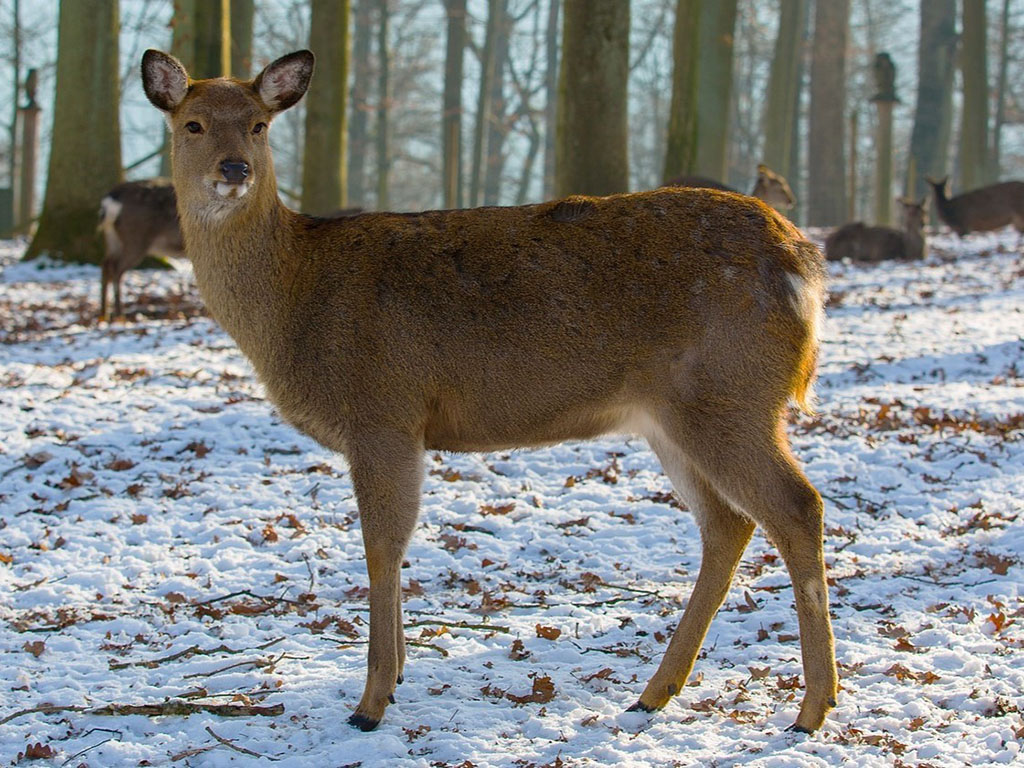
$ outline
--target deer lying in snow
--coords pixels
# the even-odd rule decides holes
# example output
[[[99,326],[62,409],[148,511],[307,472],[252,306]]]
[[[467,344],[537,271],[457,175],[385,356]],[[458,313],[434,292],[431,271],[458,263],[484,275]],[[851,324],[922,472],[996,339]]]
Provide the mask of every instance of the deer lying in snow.
[[[784,213],[795,205],[796,201],[793,193],[784,177],[774,172],[765,165],[761,163],[758,167],[758,177],[750,195],[762,200],[780,212]],[[665,186],[673,186],[712,189],[736,193],[740,193],[731,187],[715,180],[700,176],[680,176],[666,182]]]
[[[926,198],[918,202],[910,200],[898,199],[901,209],[901,221],[903,226],[901,230],[882,226],[868,226],[859,221],[843,225],[830,234],[825,241],[825,253],[828,261],[838,261],[846,259],[862,262],[879,262],[889,260],[919,260],[925,256],[926,240],[924,231],[927,215],[925,204]]]
[[[108,301],[109,286],[113,286],[114,308],[115,317],[122,315],[121,282],[124,272],[136,267],[150,254],[173,258],[186,256],[177,217],[175,191],[169,180],[156,178],[119,184],[109,191],[101,202],[99,227],[104,237],[105,254],[101,264],[101,320],[109,320]]]
[[[939,181],[927,179],[933,190],[939,219],[952,229],[961,238],[970,232],[989,231],[1012,225],[1016,228],[1020,236],[1024,238],[1024,182],[1016,181],[1003,182],[962,193],[951,198],[947,196],[948,176]]]
[[[370,624],[366,687],[350,723],[367,731],[377,726],[402,676],[405,658],[399,569],[418,514],[425,450],[488,451],[624,432],[643,434],[700,523],[703,557],[695,589],[662,662],[632,710],[656,711],[681,690],[755,526],[760,523],[780,550],[793,580],[807,689],[794,728],[813,732],[835,704],[837,681],[824,566],[822,500],[791,454],[783,426],[789,400],[808,408],[822,314],[825,272],[821,254],[788,221],[754,198],[711,191],[670,188],[599,198],[577,196],[539,205],[401,214],[371,213],[333,221],[303,216],[285,208],[278,198],[268,136],[271,120],[303,97],[313,72],[313,54],[303,50],[276,60],[253,80],[191,80],[177,59],[150,49],[142,62],[147,98],[165,113],[172,131],[173,175],[181,222],[199,289],[210,311],[250,359],[270,398],[291,424],[347,458],[359,508],[369,580]]]

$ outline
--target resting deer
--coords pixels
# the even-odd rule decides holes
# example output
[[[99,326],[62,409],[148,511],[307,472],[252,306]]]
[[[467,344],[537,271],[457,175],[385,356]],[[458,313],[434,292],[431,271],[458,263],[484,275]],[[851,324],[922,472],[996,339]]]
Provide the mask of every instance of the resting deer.
[[[939,218],[961,238],[970,232],[997,230],[1012,224],[1017,230],[1020,237],[1024,237],[1024,182],[1016,181],[1003,182],[962,193],[951,198],[947,196],[948,176],[939,181],[930,178],[926,179],[932,187]]]
[[[784,213],[796,204],[795,197],[785,178],[774,172],[764,164],[759,164],[758,169],[758,177],[750,195],[762,200],[777,210]],[[700,176],[680,176],[666,182],[666,186],[674,186],[711,189],[739,193],[734,188],[712,179]]]
[[[358,503],[369,581],[370,622],[367,685],[349,723],[367,731],[377,726],[402,676],[405,660],[400,581],[400,566],[417,518],[426,450],[491,451],[629,431],[644,436],[699,521],[704,555],[695,590],[660,666],[632,709],[658,710],[681,690],[756,524],[762,525],[780,550],[793,580],[807,689],[794,728],[815,731],[835,702],[837,680],[824,565],[822,500],[791,454],[783,424],[789,399],[808,407],[823,307],[824,266],[821,254],[789,222],[756,199],[701,190],[666,189],[598,198],[577,196],[541,205],[401,214],[375,213],[328,221],[294,213],[279,202],[267,133],[273,117],[301,99],[313,74],[314,55],[304,50],[277,59],[252,80],[190,80],[178,60],[152,49],[142,57],[143,82],[149,100],[164,112],[172,131],[173,175],[183,231],[201,293],[211,313],[249,357],[269,397],[289,423],[347,458]]]
[[[109,320],[108,303],[108,288],[112,283],[115,316],[122,316],[121,281],[125,271],[138,266],[149,253],[172,258],[186,256],[178,221],[174,188],[169,180],[156,178],[122,183],[110,190],[101,202],[99,227],[104,237],[105,253],[101,266],[101,320]]]
[[[879,262],[889,260],[920,260],[925,256],[926,241],[924,229],[927,218],[925,198],[918,202],[901,198],[897,201],[901,207],[902,230],[881,226],[868,226],[860,222],[852,222],[839,227],[825,239],[825,258],[830,261],[850,260],[864,262]]]

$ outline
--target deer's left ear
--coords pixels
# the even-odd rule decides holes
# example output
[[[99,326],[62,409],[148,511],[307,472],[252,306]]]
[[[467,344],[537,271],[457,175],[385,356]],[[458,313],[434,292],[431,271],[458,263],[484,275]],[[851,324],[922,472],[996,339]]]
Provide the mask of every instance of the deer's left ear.
[[[144,91],[153,105],[165,112],[172,112],[187,95],[189,79],[185,69],[176,58],[158,50],[150,49],[145,52],[142,59],[142,76]]]
[[[301,50],[287,55],[278,59],[266,67],[254,80],[253,87],[266,106],[275,113],[288,109],[300,100],[307,90],[313,73],[315,57],[311,51]]]

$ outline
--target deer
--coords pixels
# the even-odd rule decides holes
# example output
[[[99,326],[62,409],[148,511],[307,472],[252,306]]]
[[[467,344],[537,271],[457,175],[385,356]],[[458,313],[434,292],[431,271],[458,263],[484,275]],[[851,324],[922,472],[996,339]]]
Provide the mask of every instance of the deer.
[[[926,251],[926,239],[924,228],[927,220],[926,197],[918,201],[900,198],[896,201],[900,204],[902,229],[880,226],[868,226],[861,222],[850,222],[836,229],[825,239],[825,253],[827,261],[840,261],[846,259],[854,261],[875,263],[890,260],[919,260],[924,258]]]
[[[121,183],[110,190],[101,201],[98,229],[102,232],[105,252],[101,264],[101,298],[100,319],[106,322],[110,318],[108,300],[109,287],[113,285],[114,315],[122,317],[121,282],[124,272],[141,264],[146,255],[153,254],[169,258],[185,258],[185,250],[177,215],[175,191],[169,179],[155,178]]]
[[[164,52],[148,50],[141,63],[144,92],[169,123],[180,222],[200,293],[211,314],[249,358],[269,400],[288,423],[345,458],[356,498],[368,577],[370,617],[365,687],[347,723],[366,732],[378,727],[406,671],[399,570],[417,520],[427,451],[480,452],[547,445],[617,432],[642,435],[699,523],[703,559],[692,595],[660,665],[630,710],[652,714],[681,691],[756,525],[761,525],[781,553],[793,582],[806,691],[792,729],[813,733],[836,704],[837,676],[825,573],[822,499],[791,452],[784,425],[790,403],[811,410],[825,287],[824,258],[790,222],[757,199],[712,191],[670,188],[600,197],[576,196],[533,205],[408,213],[373,212],[330,221],[293,212],[279,200],[268,136],[273,119],[303,98],[314,71],[314,54],[303,49],[274,60],[253,79],[191,79],[179,61]]]
[[[961,238],[971,232],[992,231],[1011,225],[1018,231],[1019,239],[1024,237],[1024,181],[1006,181],[972,190],[948,198],[948,176],[940,180],[926,179],[933,189],[936,208],[940,220],[948,226]]]
[[[750,195],[762,200],[783,214],[796,204],[796,199],[786,179],[773,171],[766,164],[758,164],[758,176]],[[666,182],[666,186],[675,186],[713,189],[740,194],[738,190],[708,177],[683,175],[676,177]]]

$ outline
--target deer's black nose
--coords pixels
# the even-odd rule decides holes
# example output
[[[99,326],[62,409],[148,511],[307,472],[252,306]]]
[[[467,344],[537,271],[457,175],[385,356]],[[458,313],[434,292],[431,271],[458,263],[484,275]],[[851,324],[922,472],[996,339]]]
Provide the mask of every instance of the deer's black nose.
[[[249,174],[249,167],[247,163],[240,161],[232,161],[226,160],[221,163],[220,168],[225,180],[230,183],[240,183],[244,181]]]

